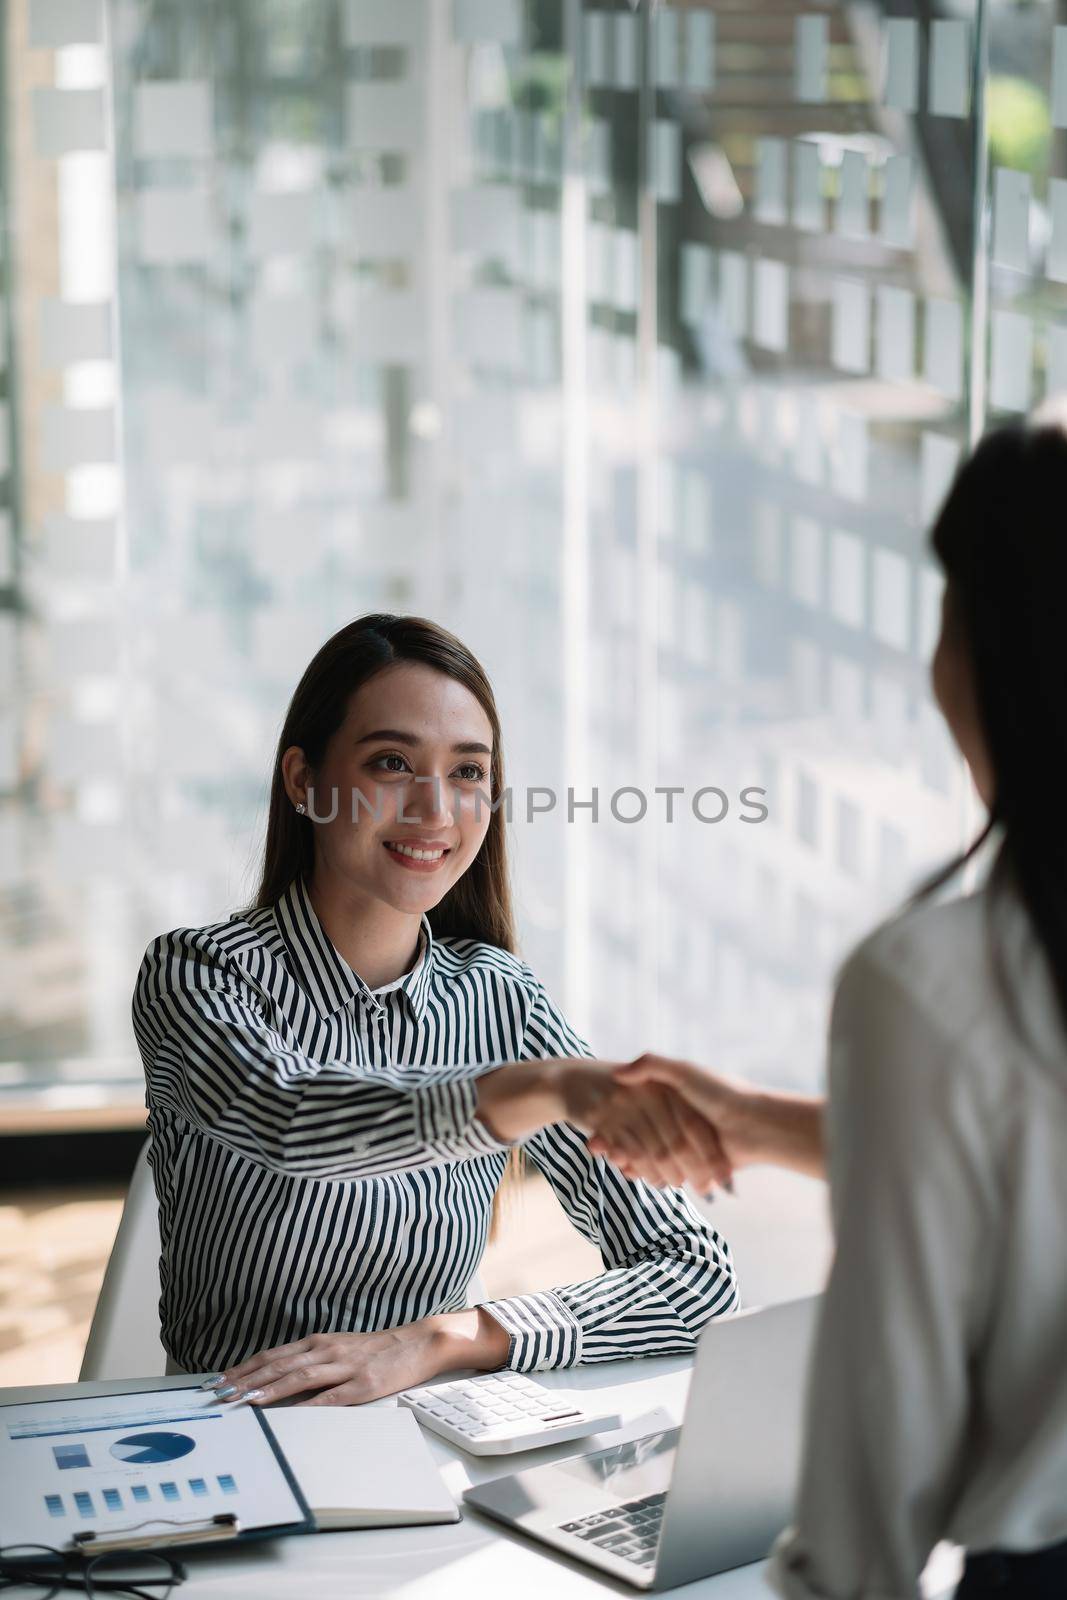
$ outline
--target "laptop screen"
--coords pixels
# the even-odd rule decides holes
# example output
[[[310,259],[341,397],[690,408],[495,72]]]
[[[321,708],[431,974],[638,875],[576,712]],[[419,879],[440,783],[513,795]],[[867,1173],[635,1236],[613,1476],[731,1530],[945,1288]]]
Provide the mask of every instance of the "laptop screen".
[[[665,1493],[670,1484],[679,1429],[671,1428],[594,1454],[556,1463],[555,1471],[580,1479],[588,1485],[597,1487],[620,1503],[658,1493]]]

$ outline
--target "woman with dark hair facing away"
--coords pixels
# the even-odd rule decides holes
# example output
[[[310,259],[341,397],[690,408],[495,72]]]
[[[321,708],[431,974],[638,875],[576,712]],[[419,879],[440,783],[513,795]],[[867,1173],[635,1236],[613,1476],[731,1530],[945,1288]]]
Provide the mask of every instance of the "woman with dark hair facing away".
[[[624,1089],[591,1054],[515,950],[507,867],[500,725],[490,685],[479,663],[454,635],[421,618],[369,615],[346,625],[317,652],[294,693],[277,746],[261,881],[253,905],[207,927],[173,929],[148,945],[137,977],[132,1016],[146,1075],[152,1169],[161,1212],[161,1330],[170,1370],[215,1371],[219,1397],[260,1403],[313,1391],[318,1404],[360,1403],[460,1368],[535,1370],[646,1354],[689,1351],[707,1320],[737,1308],[738,1292],[728,1250],[677,1186],[688,1179],[706,1191],[723,1168],[717,1140],[663,1088]],[[520,1144],[548,1179],[574,1226],[600,1248],[605,1272],[589,1281],[465,1307],[501,1179]],[[631,1134],[644,1151],[627,1176],[589,1154],[585,1134],[609,1124]]]
[[[1067,753],[1067,406],[987,435],[958,473],[935,524],[931,541],[947,578],[932,677],[935,694],[989,814],[976,842],[852,953],[839,976],[831,1017],[827,1106],[817,1099],[764,1093],[681,1062],[648,1059],[617,1073],[624,1080],[670,1084],[715,1125],[730,1163],[774,1162],[812,1173],[824,1171],[824,1125],[836,1248],[815,1346],[808,1393],[806,1443],[794,1521],[776,1547],[771,1582],[787,1600],[896,1600],[912,1597],[932,1545],[947,1538],[969,1552],[956,1600],[1062,1600],[1067,1594],[1067,844],[1062,787]],[[941,903],[930,899],[991,835],[996,857],[979,891]],[[592,1148],[625,1161],[625,1145],[593,1140]]]

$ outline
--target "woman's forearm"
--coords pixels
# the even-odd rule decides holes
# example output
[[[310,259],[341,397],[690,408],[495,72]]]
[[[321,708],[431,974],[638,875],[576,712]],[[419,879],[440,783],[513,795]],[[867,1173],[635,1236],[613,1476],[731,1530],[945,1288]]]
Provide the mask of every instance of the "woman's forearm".
[[[752,1091],[746,1098],[746,1164],[768,1163],[782,1166],[810,1176],[826,1178],[826,1158],[824,1125],[825,1101],[822,1097],[767,1091]]]
[[[561,1071],[568,1063],[562,1060],[538,1060],[512,1064],[482,1076],[476,1081],[477,1117],[495,1139],[509,1141],[522,1140],[551,1123],[564,1119],[565,1113],[560,1086]]]
[[[509,1332],[483,1307],[477,1307],[426,1318],[426,1324],[433,1337],[437,1372],[445,1372],[470,1368],[480,1371],[492,1371],[503,1367],[507,1360],[511,1342]]]

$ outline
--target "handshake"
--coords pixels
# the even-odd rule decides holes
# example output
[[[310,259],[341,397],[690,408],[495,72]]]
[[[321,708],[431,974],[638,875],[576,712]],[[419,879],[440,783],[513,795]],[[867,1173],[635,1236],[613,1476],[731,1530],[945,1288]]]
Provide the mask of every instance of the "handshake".
[[[587,1135],[590,1154],[606,1158],[628,1178],[643,1179],[657,1186],[690,1184],[697,1193],[709,1195],[718,1187],[730,1189],[736,1168],[767,1161],[820,1177],[824,1172],[821,1098],[763,1091],[686,1062],[646,1053],[628,1063],[607,1063],[578,1058],[518,1063],[478,1079],[478,1115],[492,1133],[500,1139],[521,1140],[550,1123],[568,1122]]]

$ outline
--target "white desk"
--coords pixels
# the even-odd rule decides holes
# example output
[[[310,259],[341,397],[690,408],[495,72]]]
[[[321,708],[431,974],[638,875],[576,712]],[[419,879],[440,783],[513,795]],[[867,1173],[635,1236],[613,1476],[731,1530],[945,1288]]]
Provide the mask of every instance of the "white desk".
[[[637,1595],[641,1593],[525,1539],[465,1508],[461,1522],[451,1525],[331,1533],[250,1543],[242,1547],[180,1554],[190,1573],[186,1583],[174,1591],[174,1600],[362,1600],[366,1597],[403,1596],[405,1600],[526,1600],[590,1600],[597,1595]],[[667,1411],[674,1423],[681,1420],[691,1364],[687,1358],[665,1358],[601,1364],[535,1375],[547,1385],[590,1391],[609,1388],[631,1437],[648,1429],[631,1427],[638,1418],[659,1407]],[[578,1453],[611,1440],[608,1435],[508,1457],[471,1457],[426,1433],[435,1457],[455,1498],[470,1484]],[[684,1586],[673,1593],[704,1600],[771,1600],[760,1563]],[[157,1378],[0,1390],[0,1402],[180,1386],[184,1380]],[[12,1599],[33,1591],[9,1590]]]

